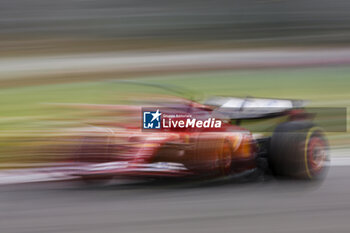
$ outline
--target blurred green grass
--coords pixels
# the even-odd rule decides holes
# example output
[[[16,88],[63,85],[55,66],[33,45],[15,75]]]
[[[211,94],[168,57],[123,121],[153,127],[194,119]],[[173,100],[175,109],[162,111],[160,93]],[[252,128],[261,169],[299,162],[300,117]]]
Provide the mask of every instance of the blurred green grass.
[[[345,107],[350,105],[350,67],[321,67],[319,68],[284,69],[273,70],[266,69],[243,71],[208,72],[177,75],[160,76],[129,79],[138,82],[171,85],[182,87],[194,91],[196,99],[211,95],[250,96],[301,99],[311,100],[311,106],[334,107],[334,106]],[[101,81],[30,86],[14,88],[0,89],[0,104],[1,128],[9,129],[6,122],[15,122],[19,124],[23,123],[23,119],[31,119],[49,116],[56,116],[66,111],[59,108],[47,108],[49,103],[80,103],[113,104],[119,103],[126,97],[138,96],[142,93],[167,93],[158,89],[147,86],[137,85],[115,81],[104,81],[102,76]]]
[[[311,101],[309,106],[330,107],[350,107],[350,67],[338,67],[297,68],[281,69],[266,69],[192,73],[172,75],[152,76],[128,79],[128,81],[179,86],[193,91],[196,100],[212,95],[249,96],[279,98],[306,99]],[[124,83],[119,80],[113,81],[107,81],[100,77],[101,81],[29,86],[0,89],[0,138],[1,152],[11,154],[14,147],[19,148],[17,144],[7,138],[23,137],[29,132],[46,129],[50,122],[64,120],[68,121],[80,116],[84,115],[84,110],[75,110],[54,106],[53,103],[77,103],[100,104],[117,104],[124,103],[129,98],[136,99],[144,94],[149,96],[153,94],[169,94],[168,92],[147,86]],[[333,134],[335,145],[348,143],[349,134]],[[17,156],[11,155],[5,161],[12,161]]]

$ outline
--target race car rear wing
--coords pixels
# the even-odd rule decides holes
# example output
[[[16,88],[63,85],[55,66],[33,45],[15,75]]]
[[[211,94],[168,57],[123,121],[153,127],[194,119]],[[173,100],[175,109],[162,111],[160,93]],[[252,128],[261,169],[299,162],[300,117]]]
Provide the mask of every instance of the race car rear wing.
[[[294,109],[302,108],[306,105],[306,101],[301,100],[279,99],[257,98],[248,97],[244,98],[230,97],[211,97],[205,101],[205,104],[215,108],[213,113],[214,117],[228,119],[244,119],[267,118],[274,117],[282,115],[287,111]]]

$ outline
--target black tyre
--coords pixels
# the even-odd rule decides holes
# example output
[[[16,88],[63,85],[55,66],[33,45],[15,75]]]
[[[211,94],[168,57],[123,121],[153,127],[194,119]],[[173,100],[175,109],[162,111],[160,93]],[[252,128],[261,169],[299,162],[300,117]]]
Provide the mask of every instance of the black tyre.
[[[294,121],[280,124],[275,130],[272,136],[271,140],[269,157],[268,159],[270,167],[274,175],[279,176],[302,179],[306,179],[310,180],[323,178],[327,172],[329,165],[329,149],[328,142],[322,129],[314,125],[313,123],[305,121]]]

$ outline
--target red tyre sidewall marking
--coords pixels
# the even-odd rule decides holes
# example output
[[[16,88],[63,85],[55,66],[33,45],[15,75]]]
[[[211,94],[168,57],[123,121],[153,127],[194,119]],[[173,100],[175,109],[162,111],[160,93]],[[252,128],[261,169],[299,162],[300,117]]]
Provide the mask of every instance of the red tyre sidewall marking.
[[[326,159],[326,144],[324,140],[321,137],[317,136],[313,135],[315,136],[312,136],[308,144],[307,155],[308,153],[308,165],[310,169],[310,171],[313,175],[319,173],[322,169],[324,166]],[[315,150],[323,150],[323,155],[318,155],[321,157],[316,159],[314,153],[318,151]]]

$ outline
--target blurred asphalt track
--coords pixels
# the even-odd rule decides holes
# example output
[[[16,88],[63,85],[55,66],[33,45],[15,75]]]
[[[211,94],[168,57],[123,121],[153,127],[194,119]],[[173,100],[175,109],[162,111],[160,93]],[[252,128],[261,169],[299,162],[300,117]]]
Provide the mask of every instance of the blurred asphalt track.
[[[103,187],[86,187],[72,181],[68,182],[40,183],[9,185],[0,186],[0,233],[35,233],[82,232],[87,233],[118,232],[141,232],[145,233],[170,232],[217,232],[277,233],[340,232],[349,232],[350,228],[349,218],[350,214],[350,171],[349,166],[332,166],[326,180],[322,183],[314,183],[290,181],[278,181],[272,178],[264,181],[251,182],[245,181],[237,181],[228,183],[190,184],[149,184],[115,185]]]

